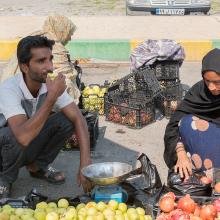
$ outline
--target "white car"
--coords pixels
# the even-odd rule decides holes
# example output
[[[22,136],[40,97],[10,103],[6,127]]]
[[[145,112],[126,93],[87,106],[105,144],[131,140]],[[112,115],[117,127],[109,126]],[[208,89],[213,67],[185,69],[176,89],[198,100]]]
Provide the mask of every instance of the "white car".
[[[211,6],[211,0],[126,0],[126,15],[134,15],[136,11],[137,12],[148,12],[155,15],[183,15],[195,13],[201,13],[208,14],[209,11]]]

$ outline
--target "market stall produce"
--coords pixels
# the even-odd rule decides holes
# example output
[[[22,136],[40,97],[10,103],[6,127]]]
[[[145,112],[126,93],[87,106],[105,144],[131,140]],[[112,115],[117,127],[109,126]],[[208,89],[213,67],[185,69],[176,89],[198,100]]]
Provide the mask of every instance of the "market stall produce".
[[[166,186],[162,186],[156,167],[151,163],[149,159],[145,154],[141,154],[138,159],[142,165],[138,168],[133,170],[130,164],[119,162],[108,162],[96,163],[83,168],[82,173],[94,186],[92,191],[88,194],[84,194],[73,198],[69,197],[53,200],[51,200],[44,196],[34,191],[28,194],[25,201],[11,199],[0,200],[0,220],[150,220],[154,219],[159,220],[217,220],[220,216],[220,198],[214,195],[219,192],[219,169],[214,169],[214,174],[212,179],[204,175],[199,175],[197,180],[193,179],[195,185],[191,185],[195,188],[199,181],[205,185],[210,185],[210,180],[213,188],[213,194],[209,196],[193,196],[189,194],[183,195],[176,195]],[[35,199],[38,195],[38,200]],[[188,184],[192,184],[190,181]]]
[[[41,202],[37,204],[35,209],[25,208],[14,208],[9,205],[4,205],[0,210],[0,219],[3,220],[152,220],[151,216],[146,214],[144,209],[140,207],[129,207],[124,203],[119,203],[114,200],[110,200],[107,204],[101,201],[97,203],[95,202],[88,202],[87,204],[81,203],[76,206],[76,207],[69,205],[68,199],[59,199],[57,203],[53,202]]]
[[[104,96],[107,91],[107,88],[103,86],[101,86],[97,84],[86,86],[82,92],[82,100],[83,108],[87,110],[92,112],[96,112],[103,116],[104,112]]]
[[[220,200],[219,198],[211,197],[192,197],[188,194],[182,197],[176,197],[174,193],[170,192],[169,192],[162,197],[159,202],[159,212],[156,220],[210,220],[219,219],[220,215]]]

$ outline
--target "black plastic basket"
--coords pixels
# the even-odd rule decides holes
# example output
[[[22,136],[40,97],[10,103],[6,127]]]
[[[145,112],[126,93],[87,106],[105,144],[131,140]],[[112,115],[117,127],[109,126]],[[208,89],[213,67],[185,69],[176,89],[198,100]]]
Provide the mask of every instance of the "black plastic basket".
[[[179,98],[175,99],[165,99],[164,102],[164,114],[166,118],[170,118],[173,114],[177,108],[181,101],[181,99]]]
[[[170,99],[175,99],[181,97],[182,97],[182,86],[180,80],[170,80],[168,81],[160,81],[161,91],[162,94],[165,98]]]
[[[100,97],[96,95],[91,95],[88,97],[82,97],[82,104],[84,109],[89,111],[92,112],[98,113],[99,115],[103,115],[104,113],[104,97]]]
[[[154,70],[155,76],[156,76],[158,80],[170,80],[179,79],[179,73],[180,63],[177,61],[170,61],[166,60],[168,61],[158,61],[150,67]]]
[[[86,96],[82,94],[81,100],[81,108],[82,108],[90,112],[94,112],[100,114],[98,115],[103,115],[104,113],[104,94],[90,93],[91,94],[87,94]],[[104,86],[99,84],[89,84],[88,87],[92,89],[95,86],[97,86],[101,89],[99,90],[106,89],[107,91],[107,85],[105,84]]]
[[[129,96],[124,93],[120,93],[120,92],[115,90],[114,92],[108,92],[105,96],[105,101],[107,100],[113,103],[118,104],[123,103],[125,99],[129,97]],[[105,104],[104,105],[105,107]]]
[[[155,102],[156,108],[160,110],[160,111],[166,118],[170,118],[175,111],[177,107],[180,103],[183,98],[183,92],[182,85],[180,82],[180,80],[170,80],[168,81],[160,81],[161,89],[161,94],[155,98]]]
[[[141,106],[143,105],[144,107],[145,103],[148,103],[149,102],[153,99],[150,96],[146,95],[147,94],[143,91],[138,91],[135,93],[131,94],[128,98],[128,104],[129,102],[131,106]]]
[[[123,100],[123,102],[119,103],[120,102],[114,103],[108,100],[107,96],[105,99],[105,110],[106,120],[125,125],[132,128],[136,128],[138,129],[155,121],[155,108],[154,103],[153,101],[149,101],[145,103],[141,103],[141,104],[137,103],[136,100],[128,99]]]
[[[111,93],[111,92],[106,95],[108,101],[116,104],[120,104],[126,102],[124,103],[129,103],[129,105],[135,107],[144,105],[146,103],[151,101],[152,99],[151,97],[146,95],[145,91],[137,91],[132,94],[120,93]]]
[[[29,208],[34,209],[36,208],[36,204],[43,201],[47,201],[48,199],[48,197],[37,192],[37,191],[34,187],[27,195],[17,198],[4,198],[0,199],[0,208],[6,205],[10,205],[13,208]]]
[[[155,75],[153,70],[149,67],[145,67],[145,68],[139,70],[135,72],[133,72],[126,76],[118,80],[113,84],[109,87],[108,92],[111,96],[112,95],[116,93],[125,94],[131,94],[135,93],[139,91],[143,91],[146,95],[147,97],[152,98],[159,94],[161,92],[160,87],[160,85]]]
[[[166,97],[161,95],[155,98],[155,106],[165,117],[169,119],[173,114],[177,108],[180,103],[182,99],[182,97],[180,96],[170,96]]]
[[[86,116],[85,114],[85,120],[86,118],[89,133],[90,139],[90,150],[93,151],[95,150],[96,143],[99,135],[99,119],[97,114],[95,113],[87,112]],[[79,148],[78,141],[71,138],[67,141],[67,142],[64,148],[62,149],[65,151],[69,151],[80,150]]]

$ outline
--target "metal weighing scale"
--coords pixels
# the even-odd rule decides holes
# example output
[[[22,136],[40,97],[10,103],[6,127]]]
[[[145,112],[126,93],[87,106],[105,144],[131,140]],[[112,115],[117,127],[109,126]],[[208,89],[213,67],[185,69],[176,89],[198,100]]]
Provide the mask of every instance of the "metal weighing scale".
[[[90,165],[82,169],[82,174],[95,186],[92,191],[91,194],[92,199],[96,202],[102,201],[107,202],[110,200],[115,200],[118,202],[126,202],[128,198],[128,196],[125,190],[120,186],[118,184],[127,178],[132,170],[132,169],[131,165],[125,163],[115,162],[105,162],[103,163],[98,163]]]

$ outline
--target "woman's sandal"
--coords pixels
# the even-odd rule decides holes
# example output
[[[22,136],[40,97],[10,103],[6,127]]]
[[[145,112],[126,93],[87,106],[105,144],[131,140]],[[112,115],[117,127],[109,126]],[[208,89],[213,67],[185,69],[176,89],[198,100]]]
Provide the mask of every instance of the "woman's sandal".
[[[64,177],[62,172],[57,170],[56,169],[52,167],[49,167],[45,170],[41,169],[36,172],[33,172],[29,171],[30,175],[35,178],[42,179],[43,179],[51,183],[56,184],[63,184],[65,181],[65,177]],[[63,177],[61,178],[56,178],[58,177]]]

